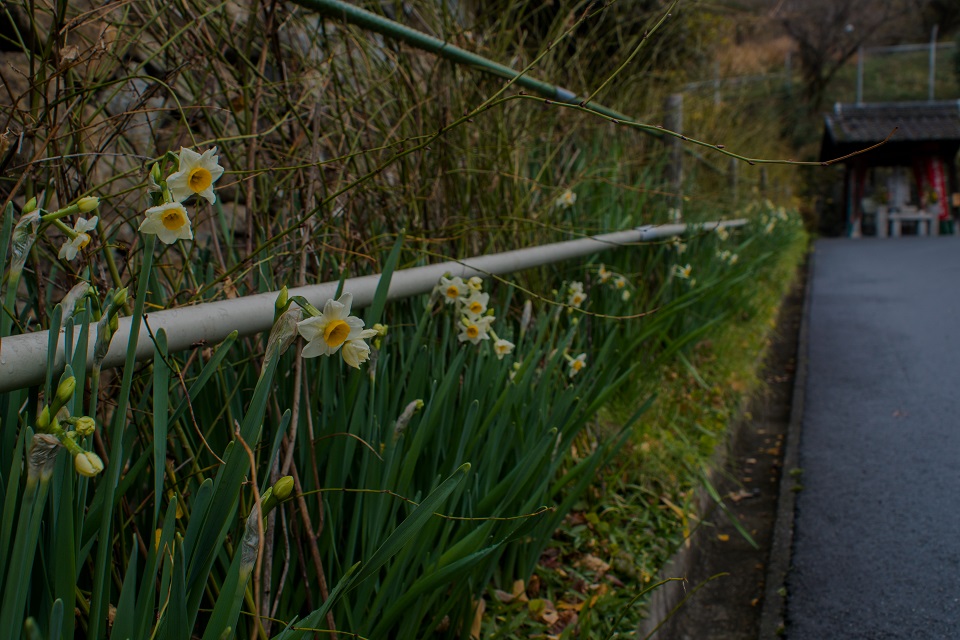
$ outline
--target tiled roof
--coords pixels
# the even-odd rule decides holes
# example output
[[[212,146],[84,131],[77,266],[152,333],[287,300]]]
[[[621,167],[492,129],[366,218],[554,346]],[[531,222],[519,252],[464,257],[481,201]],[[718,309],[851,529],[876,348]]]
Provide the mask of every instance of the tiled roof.
[[[865,104],[836,104],[833,111],[826,115],[826,128],[834,143],[874,143],[885,139],[897,127],[891,141],[915,141],[960,140],[960,99],[950,101],[885,103]]]

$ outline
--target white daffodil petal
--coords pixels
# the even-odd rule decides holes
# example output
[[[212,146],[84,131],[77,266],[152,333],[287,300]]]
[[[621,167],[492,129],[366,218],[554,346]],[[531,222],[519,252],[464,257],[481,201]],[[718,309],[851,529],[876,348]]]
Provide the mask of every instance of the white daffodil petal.
[[[76,222],[74,226],[74,230],[78,233],[82,233],[93,230],[96,228],[98,221],[98,216],[95,216],[89,220],[79,218]]]
[[[167,178],[167,185],[175,201],[181,202],[195,194],[208,200],[212,205],[215,201],[215,196],[213,192],[213,185],[222,175],[224,171],[218,162],[217,148],[208,149],[201,154],[182,147],[179,156],[179,169]]]
[[[505,356],[513,352],[515,345],[511,342],[504,339],[497,339],[493,346],[495,353],[500,361]]]
[[[359,368],[360,364],[368,360],[370,356],[370,348],[368,344],[359,338],[352,340],[348,340],[343,346],[341,353],[344,361],[348,365],[355,368]]]
[[[161,241],[167,244],[173,244],[179,239],[188,240],[194,238],[189,217],[185,208],[177,202],[163,204],[147,209],[145,218],[139,228],[140,232],[145,233],[156,234]]]

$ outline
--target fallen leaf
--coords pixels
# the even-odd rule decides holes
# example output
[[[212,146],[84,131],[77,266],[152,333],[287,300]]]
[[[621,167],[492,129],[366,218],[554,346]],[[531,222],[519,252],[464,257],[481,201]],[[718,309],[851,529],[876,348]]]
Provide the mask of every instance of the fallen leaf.
[[[486,605],[485,600],[481,599],[476,605],[475,616],[471,627],[470,638],[476,640],[480,640],[481,636],[481,632],[483,615],[486,609]]]
[[[516,597],[512,594],[507,592],[499,589],[495,589],[494,594],[497,599],[498,600],[503,603],[508,603],[512,602]]]
[[[528,602],[529,599],[525,591],[525,584],[523,580],[517,580],[513,583],[512,590],[512,595],[521,602]]]
[[[539,576],[537,574],[533,574],[530,578],[525,591],[528,597],[536,597],[539,595],[541,583]]]
[[[548,634],[557,634],[562,633],[565,628],[571,625],[575,625],[578,621],[578,615],[575,611],[566,610],[559,612],[557,619],[548,630]]]
[[[610,568],[610,564],[591,554],[586,554],[579,559],[575,564],[575,566],[580,566],[586,569],[594,572],[598,574],[598,577],[606,573]]]
[[[729,499],[736,503],[742,500],[754,497],[754,493],[745,489],[741,489],[736,492],[730,492],[728,495]]]
[[[718,534],[716,538],[722,542],[726,542],[729,541],[730,537],[728,534]]]

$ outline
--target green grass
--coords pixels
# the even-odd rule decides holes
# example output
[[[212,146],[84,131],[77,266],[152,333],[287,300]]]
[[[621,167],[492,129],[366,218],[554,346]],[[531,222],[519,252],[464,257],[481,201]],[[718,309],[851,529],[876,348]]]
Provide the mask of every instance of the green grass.
[[[864,60],[863,87],[863,102],[926,101],[929,94],[929,54],[925,51],[918,52],[866,53]],[[954,50],[941,48],[937,52],[934,80],[934,99],[947,100],[960,98],[960,86],[953,62]],[[852,103],[856,101],[857,78],[857,60],[854,56],[835,76],[826,95],[825,104],[831,105],[835,102]]]

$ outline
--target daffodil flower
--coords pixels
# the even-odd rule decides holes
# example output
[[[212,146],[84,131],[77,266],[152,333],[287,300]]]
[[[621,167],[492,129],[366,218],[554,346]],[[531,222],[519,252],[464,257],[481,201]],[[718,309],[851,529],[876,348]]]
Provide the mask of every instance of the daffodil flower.
[[[351,367],[359,369],[361,364],[367,361],[370,357],[371,350],[365,340],[378,335],[377,329],[365,329],[354,339],[348,339],[343,345],[341,353],[344,361]]]
[[[568,305],[578,308],[583,304],[587,297],[583,290],[583,286],[582,282],[572,282],[568,287]]]
[[[307,318],[297,323],[298,332],[307,342],[300,355],[308,358],[324,355],[328,356],[335,353],[348,342],[361,341],[377,333],[374,329],[364,330],[363,320],[350,314],[352,303],[352,294],[346,292],[337,300],[327,300],[320,315]],[[369,347],[364,343],[365,350],[355,343],[342,353],[348,365],[356,367],[369,357]]]
[[[464,309],[468,316],[475,317],[481,316],[486,312],[489,299],[489,294],[472,291],[471,295],[466,299]]]
[[[91,237],[87,232],[96,228],[98,217],[96,216],[89,220],[79,218],[76,222],[73,230],[75,234],[71,239],[62,246],[57,257],[71,261],[76,257],[79,251],[86,247],[91,241]]]
[[[582,353],[575,358],[569,358],[569,369],[568,373],[571,378],[577,375],[586,365],[586,353]]]
[[[605,268],[605,265],[601,264],[598,273],[599,278],[601,283],[607,283],[613,275],[613,273]]]
[[[625,302],[629,301],[631,297],[631,293],[628,289],[624,289],[621,295],[622,300]]]
[[[690,264],[688,264],[682,267],[679,265],[674,265],[674,271],[675,275],[679,278],[685,279],[689,279],[692,272],[692,268]]]
[[[626,279],[622,276],[618,276],[614,282],[616,289],[623,289],[626,287],[627,283]]]
[[[555,200],[555,206],[559,208],[569,208],[575,204],[577,196],[571,189],[568,189]]]
[[[493,346],[494,351],[497,356],[498,360],[502,360],[504,356],[508,355],[514,351],[515,344],[507,340],[498,338],[494,343]]]
[[[145,213],[146,217],[139,227],[141,233],[156,234],[161,241],[167,244],[173,244],[179,239],[188,240],[194,238],[189,217],[185,208],[178,202],[167,202],[147,209]]]
[[[104,465],[100,457],[91,452],[83,451],[76,454],[74,458],[75,469],[78,474],[85,477],[94,477],[103,471]]]
[[[465,297],[467,292],[468,286],[461,277],[457,276],[452,278],[440,277],[440,283],[437,288],[442,294],[446,304],[451,304]]]
[[[493,316],[483,316],[475,318],[464,317],[462,320],[462,328],[457,340],[461,342],[469,341],[474,344],[478,344],[482,340],[489,340],[489,336],[490,326],[495,319]]]
[[[189,149],[182,147],[179,156],[179,164],[178,171],[170,175],[166,181],[172,197],[177,202],[182,202],[195,193],[214,205],[215,199],[213,184],[222,176],[224,169],[218,164],[217,148],[213,147],[199,154]]]
[[[477,276],[472,276],[467,282],[467,286],[474,291],[478,292],[482,291],[483,279]]]
[[[682,255],[687,249],[687,245],[682,242],[680,238],[675,236],[672,240],[672,244],[674,249],[676,250],[678,255]]]

